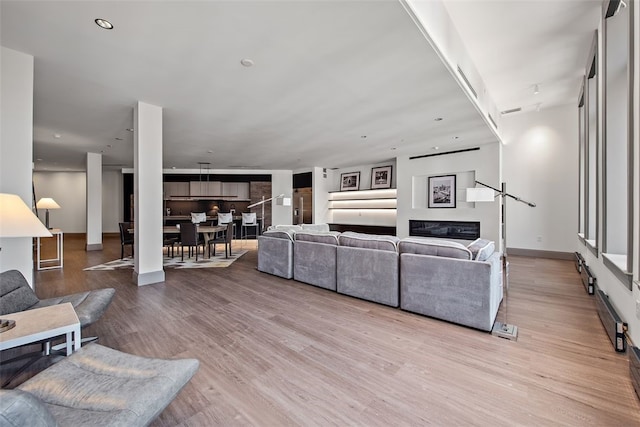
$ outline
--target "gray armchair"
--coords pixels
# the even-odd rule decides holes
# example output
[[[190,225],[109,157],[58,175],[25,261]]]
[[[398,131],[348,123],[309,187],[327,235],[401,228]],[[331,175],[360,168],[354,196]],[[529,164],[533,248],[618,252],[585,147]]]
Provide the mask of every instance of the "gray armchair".
[[[145,358],[124,353],[96,344],[90,344],[67,358],[46,369],[12,390],[0,390],[0,426],[14,427],[21,426],[39,427],[58,426],[95,426],[126,427],[147,426],[166,408],[197,371],[199,364],[197,359],[183,359],[169,360]]]
[[[0,273],[0,316],[10,313],[70,302],[73,306],[80,321],[81,328],[91,325],[101,317],[112,300],[116,289],[108,288],[77,293],[65,296],[40,300],[29,285],[20,271],[11,270]]]

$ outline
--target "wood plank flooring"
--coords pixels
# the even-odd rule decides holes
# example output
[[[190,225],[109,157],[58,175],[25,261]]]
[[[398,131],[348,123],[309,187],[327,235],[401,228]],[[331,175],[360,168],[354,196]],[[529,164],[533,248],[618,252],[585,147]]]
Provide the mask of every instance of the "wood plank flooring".
[[[640,425],[640,404],[630,382],[627,357],[614,352],[597,316],[593,297],[587,296],[572,262],[511,256],[509,306],[502,305],[499,321],[508,309],[508,322],[519,326],[518,342],[502,339],[483,332],[394,309],[258,272],[256,250],[252,250],[227,269],[166,270],[166,282],[139,288],[132,283],[131,270],[85,272],[81,269],[120,257],[119,238],[106,236],[103,251],[85,253],[83,236],[65,235],[65,269],[36,273],[36,291],[41,298],[88,289],[111,287],[118,289],[114,301],[102,319],[87,332],[100,335],[100,343],[130,353],[153,357],[195,357],[202,362],[196,376],[152,426],[413,426],[424,425],[451,426],[625,426]]]

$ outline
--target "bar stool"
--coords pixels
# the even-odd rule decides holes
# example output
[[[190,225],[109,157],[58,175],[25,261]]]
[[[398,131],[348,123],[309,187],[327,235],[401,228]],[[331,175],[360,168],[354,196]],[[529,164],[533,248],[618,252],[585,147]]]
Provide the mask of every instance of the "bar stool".
[[[257,221],[256,213],[242,213],[241,237],[242,240],[246,240],[250,236],[257,238],[259,234],[259,225]],[[248,229],[255,226],[255,234],[248,235]]]

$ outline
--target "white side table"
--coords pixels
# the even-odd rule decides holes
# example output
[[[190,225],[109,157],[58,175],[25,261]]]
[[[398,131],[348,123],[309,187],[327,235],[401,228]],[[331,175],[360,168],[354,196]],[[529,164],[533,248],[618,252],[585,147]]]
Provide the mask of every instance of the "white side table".
[[[3,350],[57,337],[66,334],[66,354],[70,355],[80,349],[81,340],[80,322],[71,303],[64,303],[36,309],[3,315],[2,318],[16,321],[15,327],[4,332],[0,333],[0,350]]]
[[[41,237],[37,237],[37,270],[62,269],[63,267],[63,233],[61,229],[51,229],[49,230],[56,239],[56,258],[46,259],[41,259]],[[44,267],[43,264],[48,264]]]

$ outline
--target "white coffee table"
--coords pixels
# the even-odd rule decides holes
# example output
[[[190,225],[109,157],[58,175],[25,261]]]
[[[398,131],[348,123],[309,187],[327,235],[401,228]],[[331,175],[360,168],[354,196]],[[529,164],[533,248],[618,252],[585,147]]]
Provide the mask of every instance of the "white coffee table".
[[[3,315],[0,317],[16,321],[15,327],[4,332],[0,333],[0,351],[61,336],[66,334],[66,354],[70,355],[80,349],[81,339],[80,322],[71,303],[64,303],[36,309]]]

